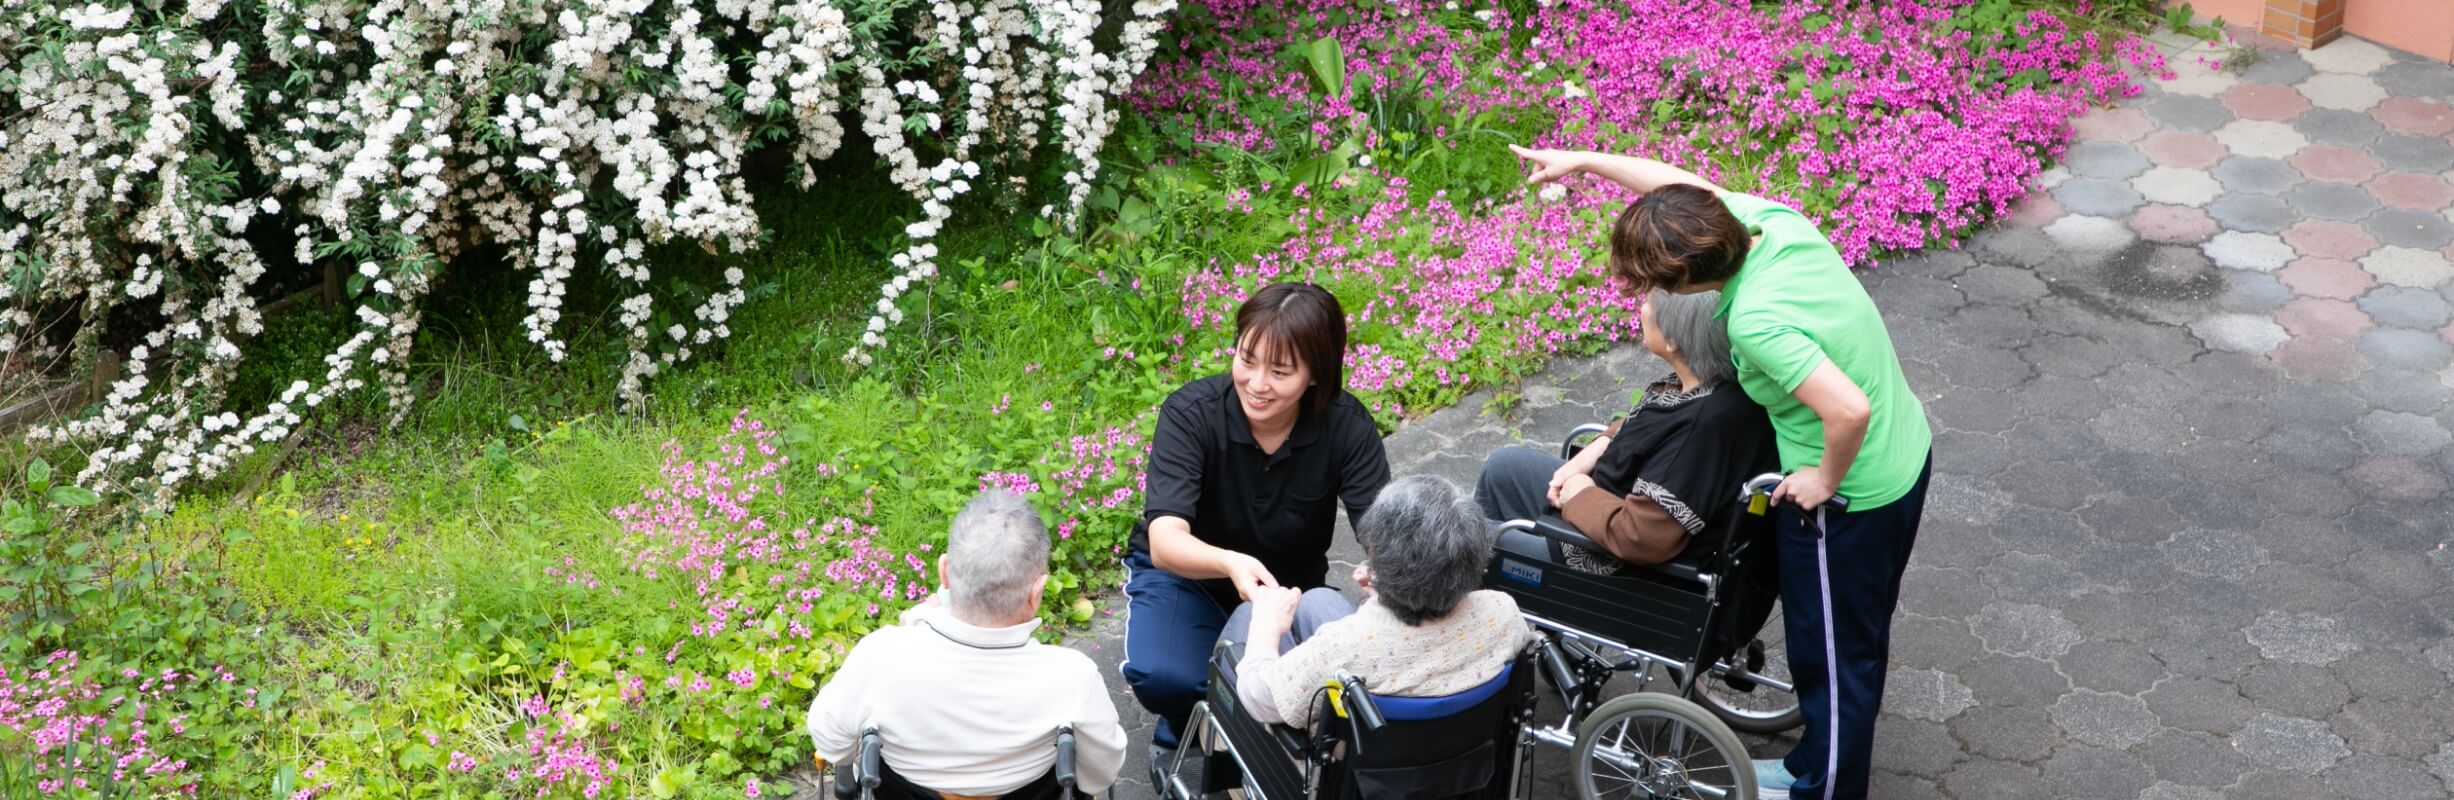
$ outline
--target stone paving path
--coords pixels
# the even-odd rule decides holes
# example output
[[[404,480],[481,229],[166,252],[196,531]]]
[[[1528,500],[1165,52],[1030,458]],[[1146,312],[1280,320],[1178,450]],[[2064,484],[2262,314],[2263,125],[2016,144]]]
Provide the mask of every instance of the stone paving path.
[[[2314,52],[2270,52],[2237,76],[2194,64],[2204,46],[2173,59],[2182,76],[2078,122],[2079,140],[2010,222],[1976,236],[1963,250],[1900,257],[1865,275],[1937,428],[1936,479],[1896,625],[1891,690],[1878,734],[1876,798],[2377,798],[2447,798],[2454,786],[2454,445],[2454,68],[2346,39]],[[1482,396],[1401,429],[1387,441],[1398,474],[1437,473],[1470,485],[1484,453],[1519,440],[1546,446],[1570,426],[1614,414],[1661,365],[1633,345],[1594,359],[1560,363],[1528,383],[1523,404],[1503,417],[1481,414]],[[1537,797],[1574,797],[1559,752],[1543,752]],[[1105,619],[1088,645],[1111,671],[1121,656],[1121,616]],[[1138,751],[1115,797],[1150,796]],[[1139,750],[1148,718],[1114,680]],[[1778,756],[1794,739],[1754,739],[1757,756]]]

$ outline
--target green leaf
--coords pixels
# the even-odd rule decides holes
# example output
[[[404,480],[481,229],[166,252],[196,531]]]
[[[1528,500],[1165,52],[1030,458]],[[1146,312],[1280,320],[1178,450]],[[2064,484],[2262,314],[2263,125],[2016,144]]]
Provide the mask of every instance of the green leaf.
[[[514,414],[509,417],[508,426],[511,430],[518,432],[527,432],[529,428],[528,424],[521,415]]]
[[[47,499],[54,504],[70,507],[85,507],[97,504],[100,500],[100,496],[88,489],[72,486],[51,487],[46,495]]]
[[[1305,56],[1314,78],[1326,95],[1342,97],[1346,83],[1346,67],[1341,44],[1336,38],[1326,36],[1314,40],[1306,47]]]
[[[27,472],[27,478],[30,483],[47,482],[52,474],[52,469],[44,460],[37,458],[28,465]]]

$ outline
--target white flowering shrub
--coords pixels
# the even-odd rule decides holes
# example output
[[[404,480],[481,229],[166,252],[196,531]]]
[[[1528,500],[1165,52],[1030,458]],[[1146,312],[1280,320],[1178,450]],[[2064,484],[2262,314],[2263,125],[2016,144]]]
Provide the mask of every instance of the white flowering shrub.
[[[425,297],[442,270],[494,268],[467,254],[504,252],[505,267],[529,273],[526,336],[559,362],[565,286],[580,269],[599,269],[629,291],[616,321],[630,348],[617,385],[625,403],[640,400],[644,379],[728,333],[727,317],[745,297],[738,268],[693,308],[661,309],[645,250],[676,239],[737,253],[754,247],[762,234],[742,168],[753,149],[788,146],[803,186],[845,144],[850,121],[921,210],[849,361],[864,365],[902,315],[897,298],[937,274],[935,237],[975,186],[1050,199],[1041,212],[1067,220],[1088,194],[1121,97],[1149,58],[1171,0],[1145,0],[1107,14],[1092,0],[432,0],[0,0],[0,351],[49,346],[48,317],[73,317],[69,347],[86,364],[111,340],[126,342],[126,372],[94,414],[36,430],[37,438],[86,446],[90,462],[76,480],[167,501],[181,483],[213,474],[299,425],[301,411],[371,384],[384,390],[396,422],[412,400],[405,368]],[[225,408],[225,393],[273,284],[332,265],[345,269],[357,325],[317,375],[303,375],[264,408]],[[1064,170],[1061,186],[1028,187],[1027,167],[1054,159]]]

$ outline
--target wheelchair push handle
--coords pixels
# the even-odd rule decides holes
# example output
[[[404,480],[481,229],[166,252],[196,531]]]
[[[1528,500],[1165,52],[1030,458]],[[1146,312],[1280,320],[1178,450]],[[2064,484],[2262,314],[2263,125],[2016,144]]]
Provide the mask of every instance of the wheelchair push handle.
[[[864,731],[861,740],[861,748],[858,758],[859,769],[858,784],[863,790],[873,790],[881,783],[882,763],[882,741],[876,729],[871,728]]]
[[[1765,473],[1748,480],[1743,485],[1739,499],[1746,504],[1749,513],[1761,516],[1769,512],[1770,494],[1787,476],[1780,473]],[[1822,504],[1821,508],[1835,512],[1846,512],[1848,505],[1847,499],[1836,493]]]
[[[1059,726],[1056,730],[1056,760],[1054,768],[1054,778],[1061,787],[1070,790],[1077,785],[1076,742],[1072,728],[1068,726]]]
[[[1376,731],[1386,725],[1386,720],[1371,697],[1364,679],[1351,673],[1340,671],[1334,676],[1341,689],[1342,703],[1364,731]]]

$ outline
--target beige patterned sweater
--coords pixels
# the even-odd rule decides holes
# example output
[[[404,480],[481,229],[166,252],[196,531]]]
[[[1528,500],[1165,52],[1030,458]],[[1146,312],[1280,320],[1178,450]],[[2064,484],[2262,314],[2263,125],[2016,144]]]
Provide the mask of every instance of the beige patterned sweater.
[[[1308,639],[1275,658],[1248,656],[1238,665],[1238,696],[1259,721],[1308,727],[1316,692],[1340,670],[1362,677],[1376,696],[1438,697],[1470,690],[1494,678],[1532,638],[1513,598],[1499,591],[1477,590],[1468,594],[1448,616],[1409,627],[1375,599],[1365,602],[1353,615],[1323,625]]]

